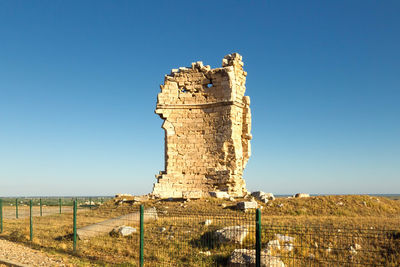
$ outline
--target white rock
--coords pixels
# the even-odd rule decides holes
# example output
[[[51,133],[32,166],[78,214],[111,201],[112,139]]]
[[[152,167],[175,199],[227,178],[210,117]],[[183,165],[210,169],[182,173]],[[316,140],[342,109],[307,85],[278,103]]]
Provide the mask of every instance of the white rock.
[[[210,196],[213,197],[220,199],[229,199],[230,197],[230,195],[225,191],[211,191],[213,192],[209,192]]]
[[[310,195],[306,193],[298,193],[293,197],[298,198],[306,198],[310,197]]]
[[[124,236],[122,237],[128,236],[134,233],[136,233],[137,229],[129,226],[120,226],[115,228],[110,232],[110,235],[115,236]]]
[[[294,242],[295,238],[293,237],[288,236],[279,234],[277,234],[275,235],[276,239],[277,239],[282,242]]]
[[[210,219],[208,219],[204,221],[204,225],[207,226],[212,224],[212,220]]]
[[[231,227],[226,227],[215,232],[217,239],[218,237],[219,242],[224,243],[232,242],[242,244],[243,241],[246,237],[248,233],[249,232],[247,227],[245,226],[229,226]]]
[[[275,198],[273,194],[271,193],[266,193],[262,191],[255,191],[257,192],[252,192],[251,195],[258,199],[261,199],[266,198],[268,200],[275,200]]]
[[[294,247],[292,243],[287,243],[283,246],[283,250],[290,252],[294,250],[293,249]]]
[[[229,259],[228,267],[240,267],[255,266],[256,260],[256,252],[255,250],[247,249],[235,249],[232,253]],[[285,267],[285,264],[281,261],[279,257],[270,255],[262,250],[261,255],[261,266],[264,267]]]
[[[236,207],[240,210],[245,211],[249,209],[256,209],[258,206],[257,202],[253,201],[241,201],[243,202],[238,202]]]
[[[277,249],[279,250],[281,248],[279,240],[272,240],[267,243],[267,247],[270,249]]]
[[[349,249],[348,249],[351,254],[356,255],[357,253],[356,249],[352,246],[350,246]]]
[[[204,251],[206,252],[200,251],[199,254],[202,254],[207,256],[211,256],[211,252],[209,251]]]

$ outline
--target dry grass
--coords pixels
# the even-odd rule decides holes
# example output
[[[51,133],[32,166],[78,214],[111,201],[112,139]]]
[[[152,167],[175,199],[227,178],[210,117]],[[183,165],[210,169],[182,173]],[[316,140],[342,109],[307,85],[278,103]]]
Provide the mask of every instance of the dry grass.
[[[273,240],[277,233],[295,237],[293,251],[272,250],[272,254],[279,254],[284,262],[292,266],[301,266],[310,263],[311,257],[313,265],[326,266],[325,259],[330,262],[369,263],[377,265],[384,262],[385,266],[398,266],[400,253],[400,202],[380,197],[358,196],[322,196],[300,199],[277,199],[267,204],[262,204],[262,239],[263,247],[267,246],[268,241]],[[254,248],[254,213],[244,213],[234,209],[235,203],[228,201],[209,198],[204,200],[194,200],[189,202],[149,200],[143,204],[147,207],[156,207],[159,212],[159,219],[145,224],[145,266],[158,266],[163,264],[176,266],[215,265],[224,265],[233,249],[241,247]],[[106,265],[121,264],[136,266],[138,262],[139,250],[139,234],[128,237],[115,238],[105,233],[87,241],[78,240],[78,251],[75,255],[72,250],[72,214],[54,215],[34,218],[34,241],[29,243],[29,219],[5,219],[3,238],[25,243],[45,251],[63,255],[76,265]],[[139,210],[139,204],[128,204],[117,207],[112,200],[93,210],[81,210],[78,215],[78,227],[80,227]],[[215,238],[215,230],[234,225],[249,225],[249,234],[242,244],[220,244]],[[356,243],[362,248],[356,255],[352,255],[348,249]],[[202,223],[207,219],[213,219],[212,225],[207,226]],[[138,226],[136,222],[127,221],[124,225]],[[205,255],[208,250],[212,256]]]

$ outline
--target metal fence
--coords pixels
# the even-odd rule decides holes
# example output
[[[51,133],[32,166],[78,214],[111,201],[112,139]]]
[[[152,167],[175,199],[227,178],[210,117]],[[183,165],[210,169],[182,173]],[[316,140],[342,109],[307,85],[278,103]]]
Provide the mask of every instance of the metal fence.
[[[297,224],[283,225],[273,222],[263,215],[261,210],[254,210],[247,212],[227,210],[222,212],[199,212],[174,209],[156,209],[150,206],[133,205],[129,206],[107,205],[109,206],[86,205],[90,200],[65,200],[52,199],[48,206],[42,198],[42,212],[40,212],[40,200],[18,202],[20,215],[16,218],[16,207],[12,201],[4,201],[0,206],[1,237],[27,244],[34,247],[45,247],[79,256],[83,261],[101,265],[112,264],[123,264],[129,266],[400,266],[400,231],[371,228],[367,229]],[[22,207],[28,211],[28,216],[22,215]],[[14,216],[10,216],[10,211],[14,210]]]

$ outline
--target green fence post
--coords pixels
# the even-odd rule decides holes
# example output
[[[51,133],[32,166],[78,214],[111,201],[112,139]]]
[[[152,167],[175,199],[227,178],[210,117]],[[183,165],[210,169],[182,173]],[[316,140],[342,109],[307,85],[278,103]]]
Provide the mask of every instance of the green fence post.
[[[42,201],[41,197],[39,201],[40,209],[40,216],[42,216]]]
[[[3,231],[3,201],[4,200],[0,199],[0,233],[4,232]]]
[[[76,252],[77,242],[77,200],[74,200],[73,203],[73,251]]]
[[[256,211],[256,267],[260,267],[261,265],[261,211],[262,210],[258,209]]]
[[[142,204],[140,207],[140,267],[143,267],[144,257],[143,258],[144,244],[144,211],[144,207]]]
[[[63,213],[62,212],[62,200],[63,199],[59,198],[59,214]]]
[[[93,198],[89,197],[89,201],[90,209],[92,209],[92,199]]]
[[[30,200],[30,241],[34,240],[33,239],[33,223],[32,208],[32,200]]]
[[[18,220],[18,198],[16,198],[16,217]]]

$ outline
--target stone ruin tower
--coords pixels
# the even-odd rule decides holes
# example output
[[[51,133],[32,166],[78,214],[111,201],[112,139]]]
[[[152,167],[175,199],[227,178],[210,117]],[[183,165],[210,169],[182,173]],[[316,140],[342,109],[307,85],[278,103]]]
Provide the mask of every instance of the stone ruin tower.
[[[161,171],[156,177],[158,181],[154,185],[152,194],[156,197],[165,198],[198,198],[208,196],[210,191],[225,191],[232,196],[239,197],[247,193],[245,182],[242,177],[243,171],[250,156],[251,125],[250,98],[245,95],[245,82],[247,73],[243,69],[242,55],[234,53],[224,57],[222,61],[222,68],[212,69],[201,62],[192,63],[191,67],[182,67],[178,69],[173,69],[169,75],[165,75],[165,79],[158,97],[155,113],[160,115],[164,122],[161,127],[165,130],[165,171]]]

